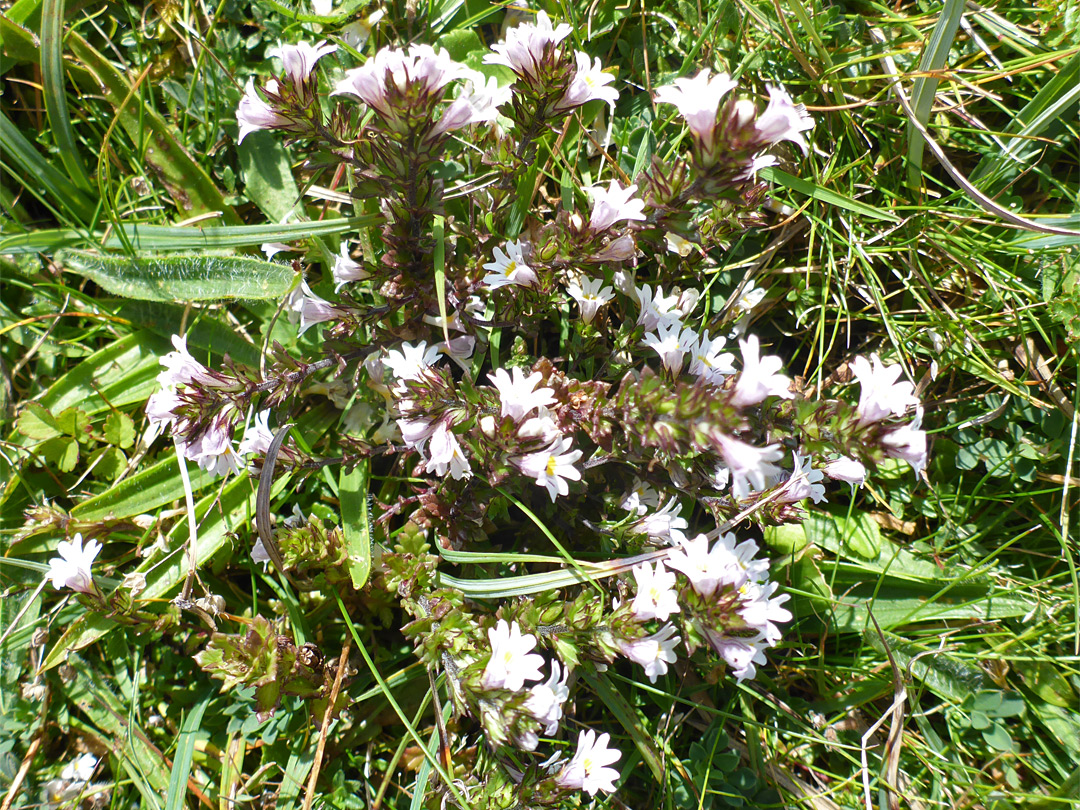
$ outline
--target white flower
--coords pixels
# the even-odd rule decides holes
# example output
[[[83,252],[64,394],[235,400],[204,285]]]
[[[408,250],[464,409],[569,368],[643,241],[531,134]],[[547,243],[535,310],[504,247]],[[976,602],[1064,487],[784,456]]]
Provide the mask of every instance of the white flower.
[[[537,485],[544,486],[548,489],[553,503],[559,495],[569,494],[567,480],[580,480],[581,474],[572,464],[582,456],[582,451],[576,450],[570,451],[571,441],[568,437],[562,437],[545,450],[524,456],[517,464],[523,473],[535,477]]]
[[[88,753],[84,753],[75,760],[67,764],[62,771],[60,776],[63,780],[86,782],[92,778],[98,762],[98,758],[92,754]]]
[[[619,776],[619,771],[606,766],[612,764],[620,759],[622,752],[608,747],[609,736],[606,732],[597,737],[594,731],[580,731],[577,749],[572,759],[562,768],[554,780],[560,785],[567,788],[584,790],[592,797],[599,789],[609,793],[615,790],[615,781]]]
[[[439,352],[437,346],[428,346],[425,340],[415,345],[405,343],[401,344],[400,348],[388,350],[382,362],[400,382],[420,379],[432,366],[437,361]]]
[[[674,649],[682,639],[676,635],[675,625],[667,624],[656,633],[649,636],[620,644],[620,651],[629,659],[643,666],[651,683],[655,683],[659,675],[666,674],[669,663],[674,663],[677,659]]]
[[[294,322],[299,321],[300,327],[299,334],[303,334],[306,330],[315,324],[340,318],[344,312],[340,307],[336,306],[316,295],[312,292],[306,281],[301,281],[300,285],[291,292],[286,302],[286,306],[290,313],[290,319]]]
[[[272,258],[279,253],[284,252],[294,252],[302,250],[303,248],[281,242],[268,242],[260,245],[260,250],[264,253],[268,260]]]
[[[789,622],[793,617],[790,611],[781,606],[791,597],[786,593],[776,597],[772,596],[779,587],[777,582],[761,582],[749,577],[739,588],[740,601],[739,614],[746,623],[761,633],[770,645],[775,645],[783,635],[776,622]]]
[[[761,449],[722,434],[718,434],[717,439],[720,446],[721,454],[731,474],[732,482],[732,493],[736,500],[744,499],[752,491],[760,491],[766,487],[766,478],[777,475],[781,469],[770,463],[783,458],[783,451],[777,443]],[[753,484],[754,489],[750,490],[747,484]]]
[[[179,397],[174,387],[168,386],[154,393],[148,398],[145,409],[149,422],[159,429],[167,424],[171,424],[178,418],[177,409],[184,404],[183,400]]]
[[[735,303],[735,307],[743,312],[750,312],[761,302],[766,294],[766,290],[758,287],[751,281],[744,286],[742,292],[737,299]]]
[[[738,682],[748,679],[752,679],[756,673],[756,665],[763,665],[768,662],[763,652],[770,646],[761,635],[748,639],[724,636],[708,630],[706,632],[711,644],[730,667]]]
[[[623,509],[643,515],[647,512],[649,507],[660,508],[660,497],[656,490],[648,483],[640,479],[635,479],[632,489],[624,498],[620,505]]]
[[[546,446],[551,444],[562,435],[551,411],[546,408],[541,408],[536,416],[530,417],[523,422],[517,434],[520,439],[536,439]]]
[[[681,572],[688,577],[694,590],[703,596],[711,596],[723,584],[729,584],[738,577],[744,577],[745,569],[735,552],[734,535],[729,533],[718,540],[710,550],[707,534],[700,534],[691,539],[685,539],[669,553],[666,563],[668,567]]]
[[[500,64],[510,68],[521,78],[535,78],[540,63],[548,46],[558,44],[572,32],[572,26],[564,23],[554,28],[546,12],[541,11],[537,14],[535,23],[524,23],[508,30],[503,41],[491,47],[495,53],[485,55],[483,60],[484,64]]]
[[[385,15],[384,9],[378,9],[365,18],[357,19],[340,29],[340,35],[345,42],[356,50],[361,51],[368,40],[374,27]]]
[[[588,54],[579,51],[575,53],[576,65],[576,73],[561,98],[552,109],[557,112],[566,112],[593,100],[602,100],[608,103],[613,112],[619,93],[615,88],[607,86],[615,80],[614,76],[603,71],[600,59],[596,58],[594,65],[590,65],[590,58]]]
[[[580,277],[567,285],[566,291],[579,305],[582,320],[587,324],[592,322],[600,308],[614,298],[614,292],[610,286],[603,286],[603,279]]]
[[[691,362],[690,367],[690,373],[714,384],[721,384],[726,376],[734,374],[736,370],[733,364],[734,355],[729,352],[722,351],[726,345],[726,338],[721,336],[710,339],[707,332],[702,334],[690,349]]]
[[[544,725],[544,732],[548,735],[555,734],[563,714],[563,705],[569,697],[567,682],[570,672],[569,668],[563,671],[558,661],[554,659],[551,663],[551,674],[547,681],[530,687],[529,696],[524,705],[525,710]]]
[[[300,42],[296,44],[285,44],[267,51],[267,56],[276,56],[282,59],[285,74],[296,86],[306,81],[320,58],[336,51],[338,46],[321,41],[314,46],[306,42]]]
[[[362,265],[351,258],[347,242],[342,242],[339,255],[335,257],[332,274],[338,290],[345,283],[367,279],[370,275]]]
[[[556,400],[553,395],[553,389],[545,387],[535,388],[544,376],[538,371],[526,376],[520,367],[512,367],[509,374],[505,369],[500,368],[489,374],[488,378],[498,391],[500,398],[501,416],[508,416],[516,421],[520,421],[534,410],[554,404]]]
[[[471,81],[467,82],[458,96],[446,110],[431,133],[432,137],[448,132],[457,130],[470,124],[495,121],[498,115],[498,108],[511,100],[512,92],[510,86],[500,87],[496,78],[487,79],[483,74],[476,73]]]
[[[801,133],[814,127],[814,122],[802,105],[795,105],[785,90],[781,88],[768,86],[770,100],[764,112],[757,118],[755,125],[759,138],[773,145],[785,139],[796,143],[805,154],[807,150],[807,143]]]
[[[858,461],[850,458],[842,456],[827,463],[824,468],[824,473],[830,478],[850,483],[854,485],[861,485],[865,481],[867,474],[866,467]]]
[[[879,421],[890,416],[903,416],[909,406],[918,406],[918,399],[913,395],[914,385],[909,382],[895,382],[902,372],[902,367],[898,365],[885,366],[875,353],[868,362],[864,356],[857,356],[851,364],[852,372],[861,385],[860,398],[857,408],[860,424],[868,424]]]
[[[750,335],[747,339],[739,341],[743,360],[743,369],[736,382],[733,395],[730,401],[733,406],[741,408],[757,404],[769,396],[776,396],[787,399],[793,398],[794,394],[789,391],[790,381],[785,375],[777,373],[783,366],[781,359],[775,356],[759,357],[759,341],[755,335]]]
[[[676,497],[672,497],[666,505],[651,512],[647,512],[637,521],[632,525],[635,529],[646,534],[651,540],[668,543],[679,543],[684,537],[682,530],[688,527],[687,521],[680,516],[681,508]]]
[[[445,423],[440,423],[432,433],[430,444],[428,448],[430,457],[425,469],[429,472],[433,472],[444,477],[448,471],[456,481],[471,475],[471,468],[468,460],[464,455],[459,442],[454,434]]]
[[[186,336],[173,335],[171,339],[174,350],[159,358],[159,363],[164,369],[157,377],[158,382],[165,388],[181,385],[197,384],[210,387],[222,387],[223,383],[216,378],[203,364],[193,358],[186,347]]]
[[[820,483],[824,477],[824,471],[812,469],[812,459],[808,456],[804,457],[793,452],[794,470],[784,485],[782,492],[776,500],[781,503],[793,503],[810,497],[815,504],[825,500],[825,486]]]
[[[273,440],[274,436],[268,425],[270,410],[266,409],[260,412],[246,429],[237,451],[241,455],[246,455],[254,453],[265,454]]]
[[[911,423],[900,427],[882,436],[881,442],[890,457],[907,461],[917,473],[923,470],[927,463],[926,433]]]
[[[64,588],[88,594],[94,594],[93,581],[91,567],[102,546],[98,541],[88,541],[84,547],[82,535],[77,533],[71,541],[62,540],[57,545],[57,556],[49,560],[50,569],[45,576],[51,580],[54,588],[58,590]]]
[[[678,323],[681,327],[681,314],[677,308],[679,297],[675,294],[664,296],[662,288],[657,286],[655,291],[647,284],[635,289],[636,294],[641,308],[637,324],[643,326],[647,332],[655,329],[662,324]]]
[[[396,116],[387,95],[391,87],[399,94],[406,94],[411,86],[415,92],[430,94],[440,90],[456,78],[473,75],[473,71],[452,60],[445,48],[437,52],[430,45],[413,45],[407,51],[385,47],[379,51],[361,67],[346,71],[345,77],[339,81],[331,95],[342,94],[354,94],[388,120],[394,120]]]
[[[245,91],[238,105],[236,112],[236,119],[239,126],[238,143],[242,142],[247,135],[254,131],[282,127],[286,127],[291,123],[289,119],[275,111],[256,91],[253,78],[249,78]]]
[[[239,472],[244,462],[233,446],[232,439],[232,429],[229,412],[222,412],[201,432],[191,442],[176,440],[177,449],[184,457],[196,463],[199,467],[216,477]]]
[[[424,444],[432,435],[438,426],[432,420],[421,418],[412,419],[400,417],[397,421],[404,444],[410,448],[422,453]]]
[[[598,232],[606,230],[619,221],[628,220],[644,221],[646,218],[643,212],[644,201],[632,198],[638,187],[633,184],[623,189],[616,180],[611,180],[606,190],[600,186],[592,186],[584,190],[591,197],[593,204],[589,227],[591,231]]]
[[[711,151],[713,147],[719,105],[724,96],[738,84],[725,73],[719,73],[710,79],[710,70],[706,67],[693,79],[682,78],[674,80],[674,84],[658,88],[655,98],[658,103],[669,103],[676,106],[691,131],[701,142],[706,152]]]
[[[488,629],[488,636],[492,651],[491,656],[484,672],[482,683],[484,689],[504,689],[514,692],[520,691],[526,681],[536,681],[542,678],[541,668],[545,662],[541,655],[529,652],[536,646],[537,639],[531,634],[522,634],[516,621],[510,624],[500,618],[495,628]]]
[[[655,570],[649,563],[642,563],[633,569],[637,587],[637,594],[632,603],[632,610],[635,617],[642,621],[654,618],[665,622],[671,614],[680,611],[676,592],[673,587],[677,577],[666,568],[662,560],[656,564]]]
[[[484,284],[493,289],[508,285],[531,286],[537,282],[536,272],[524,262],[521,242],[508,242],[505,246],[508,252],[504,253],[498,246],[494,250],[494,261],[483,265],[483,269],[490,271],[483,280]]]
[[[685,258],[693,251],[694,244],[683,237],[673,232],[665,232],[665,239],[667,250],[680,256]]]
[[[664,366],[674,375],[678,375],[681,371],[685,354],[698,340],[697,334],[690,328],[681,329],[679,322],[659,323],[657,332],[646,333],[642,342],[647,346],[655,350],[660,357]]]

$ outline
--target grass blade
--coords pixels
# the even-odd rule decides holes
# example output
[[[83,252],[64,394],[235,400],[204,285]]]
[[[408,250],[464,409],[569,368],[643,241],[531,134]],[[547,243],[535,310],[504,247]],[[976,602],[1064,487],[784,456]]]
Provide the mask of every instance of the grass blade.
[[[758,172],[762,178],[817,200],[864,216],[895,223],[901,221],[896,215],[850,198],[806,180],[794,176],[774,167],[767,167]]]
[[[42,8],[40,62],[45,107],[53,138],[61,159],[71,179],[76,186],[87,193],[92,193],[93,186],[79,153],[78,143],[68,114],[62,53],[65,0],[44,0]]]
[[[191,709],[186,716],[180,730],[170,775],[166,799],[165,810],[182,810],[186,805],[188,779],[191,772],[194,751],[198,733],[201,729],[202,719],[214,695],[214,689],[209,689],[204,695]]]

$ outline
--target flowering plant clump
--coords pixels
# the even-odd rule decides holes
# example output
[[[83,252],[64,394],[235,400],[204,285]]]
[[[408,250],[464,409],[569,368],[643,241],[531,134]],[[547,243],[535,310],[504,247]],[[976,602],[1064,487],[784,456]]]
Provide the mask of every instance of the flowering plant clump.
[[[344,592],[343,608],[400,631],[450,701],[446,748],[457,757],[454,784],[475,807],[577,806],[579,795],[618,790],[631,751],[614,718],[575,717],[575,696],[609,666],[659,687],[697,668],[750,680],[775,663],[794,613],[758,540],[762,529],[801,522],[825,498],[847,497],[851,489],[897,459],[920,473],[928,460],[921,405],[898,365],[856,355],[849,364],[855,383],[812,392],[784,371],[785,341],[750,319],[768,289],[748,286],[726,303],[717,271],[694,258],[725,250],[733,237],[766,221],[759,170],[808,148],[815,123],[783,89],[703,69],[691,77],[668,77],[647,100],[688,130],[682,151],[633,169],[592,125],[617,119],[634,90],[573,43],[571,27],[541,12],[465,63],[437,42],[362,48],[361,56],[326,39],[278,46],[279,74],[248,83],[236,111],[238,141],[268,129],[302,152],[310,183],[327,171],[347,186],[352,206],[377,224],[338,243],[270,247],[306,250],[293,291],[281,305],[296,327],[272,346],[262,368],[192,353],[184,334],[173,337],[145,411],[154,433],[168,433],[179,456],[213,477],[258,476],[256,561],[271,561],[317,612]],[[286,696],[312,700],[317,715],[347,711],[338,670],[258,614],[237,633],[215,628],[196,661],[227,687],[253,685],[257,714],[270,718]],[[284,477],[331,480],[338,510],[271,525]],[[90,565],[100,547],[75,536],[48,573],[54,585],[94,594]],[[552,163],[564,179],[549,188]]]

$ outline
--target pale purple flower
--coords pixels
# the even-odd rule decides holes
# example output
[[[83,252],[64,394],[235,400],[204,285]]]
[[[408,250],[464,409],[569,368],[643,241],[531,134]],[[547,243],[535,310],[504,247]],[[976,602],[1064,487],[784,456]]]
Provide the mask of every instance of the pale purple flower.
[[[340,307],[332,304],[313,293],[306,281],[301,281],[300,285],[291,292],[286,302],[286,306],[290,314],[290,319],[294,322],[299,321],[300,328],[298,333],[301,335],[312,326],[318,323],[334,320],[341,318],[345,311]]]
[[[483,279],[483,283],[493,289],[508,285],[531,286],[537,282],[537,276],[535,271],[525,263],[521,243],[517,242],[508,242],[505,246],[507,251],[505,254],[499,246],[494,249],[494,261],[483,265],[483,269],[488,270],[488,275]]]
[[[732,353],[722,351],[726,346],[726,337],[720,336],[710,339],[707,332],[702,334],[690,349],[690,373],[714,384],[721,384],[727,375],[733,375],[736,370],[733,363],[735,357]]]
[[[624,189],[613,178],[606,190],[601,186],[588,187],[584,191],[591,197],[593,204],[589,226],[590,230],[597,232],[606,230],[619,221],[628,220],[644,221],[646,217],[643,212],[644,204],[643,200],[632,198],[638,187],[634,183]]]
[[[260,244],[260,249],[269,261],[276,255],[283,252],[296,252],[302,250],[302,248],[291,244],[280,242],[269,242]]]
[[[825,486],[820,483],[826,474],[821,470],[812,469],[812,459],[808,456],[804,457],[797,453],[793,453],[794,469],[791,475],[785,483],[777,501],[781,503],[793,503],[809,498],[816,504],[825,500]]]
[[[434,433],[438,425],[431,420],[423,418],[399,418],[397,422],[405,445],[422,453],[424,444]]]
[[[267,56],[276,56],[282,59],[285,75],[296,85],[300,85],[308,79],[315,66],[316,62],[323,56],[337,51],[337,45],[328,44],[325,40],[313,45],[303,41],[296,44],[285,44],[267,51]]]
[[[615,790],[615,781],[619,776],[619,772],[613,768],[607,767],[620,759],[622,752],[608,747],[610,737],[606,732],[597,737],[595,731],[580,731],[577,750],[571,760],[563,767],[555,778],[556,782],[564,788],[583,790],[591,796],[599,790],[611,793]]]
[[[522,78],[536,78],[539,66],[547,47],[556,45],[572,32],[572,27],[565,23],[553,28],[551,21],[546,12],[539,11],[534,22],[527,22],[510,29],[506,33],[504,40],[492,46],[493,54],[486,54],[483,60],[484,64],[499,64],[508,67]]]
[[[827,463],[823,469],[825,474],[831,479],[843,481],[856,485],[864,484],[867,474],[866,467],[858,461],[850,458],[842,456]]]
[[[711,644],[731,669],[738,682],[754,678],[756,671],[756,665],[763,665],[768,662],[763,652],[770,646],[762,635],[752,638],[740,638],[726,636],[707,629],[706,634]]]
[[[186,346],[186,336],[173,335],[171,339],[174,350],[159,358],[159,364],[165,369],[159,373],[157,380],[165,388],[193,384],[210,387],[222,387],[223,383],[216,377],[201,363],[192,357]]]
[[[483,674],[482,684],[484,689],[504,689],[514,692],[520,691],[526,681],[536,681],[542,678],[541,670],[545,659],[539,654],[531,653],[537,642],[535,636],[528,634],[523,635],[517,622],[510,624],[500,618],[495,628],[488,629],[488,636],[492,651],[491,656]]]
[[[614,298],[614,292],[610,286],[603,286],[603,279],[580,277],[567,285],[567,292],[579,305],[582,320],[587,324],[592,322],[600,308]]]
[[[653,684],[660,675],[666,674],[669,663],[674,663],[677,659],[674,649],[682,639],[677,635],[675,626],[667,623],[658,632],[646,637],[619,643],[620,650],[627,658],[644,667],[646,675]]]
[[[892,458],[900,459],[908,462],[917,473],[925,469],[927,462],[927,445],[925,432],[912,423],[902,426],[883,435],[881,441],[887,454]]]
[[[795,395],[789,390],[790,378],[778,373],[783,364],[781,358],[774,356],[759,357],[759,341],[755,335],[750,335],[747,339],[739,341],[743,360],[743,369],[737,380],[730,403],[735,407],[742,408],[757,404],[769,396],[776,396],[790,400]]]
[[[687,521],[680,516],[681,508],[677,499],[673,497],[663,507],[659,507],[653,511],[646,511],[641,518],[632,525],[634,529],[647,535],[651,540],[670,544],[680,542],[684,537],[682,530],[688,527]]]
[[[177,449],[184,457],[194,462],[202,469],[214,476],[221,476],[239,472],[244,463],[234,447],[232,439],[231,411],[223,411],[210,422],[209,426],[189,442],[175,438]]]
[[[710,79],[710,70],[706,67],[693,79],[682,78],[676,79],[672,85],[665,86],[657,89],[655,98],[658,103],[669,103],[675,105],[691,131],[701,142],[705,151],[709,152],[713,149],[719,105],[724,96],[738,84],[725,73],[719,73]]]
[[[470,124],[495,121],[498,115],[498,108],[511,100],[512,92],[510,86],[500,87],[496,78],[485,79],[484,74],[476,73],[473,79],[465,84],[459,95],[448,107],[431,133],[432,137],[460,129]]]
[[[857,408],[860,424],[868,424],[880,421],[890,416],[903,416],[909,406],[918,406],[918,399],[913,395],[914,385],[909,382],[895,382],[902,372],[902,367],[898,365],[885,366],[875,353],[869,362],[864,356],[856,356],[851,365],[851,370],[861,386],[860,399]]]
[[[512,367],[509,373],[504,369],[498,369],[487,376],[499,393],[502,417],[508,416],[516,421],[521,421],[534,410],[554,404],[556,400],[553,395],[553,389],[545,387],[535,388],[544,376],[538,371],[526,376],[521,367]]]
[[[600,60],[596,58],[594,66],[590,64],[590,55],[579,51],[575,53],[576,65],[576,72],[569,85],[561,98],[554,106],[555,112],[566,112],[593,100],[604,100],[613,112],[619,93],[614,87],[606,86],[615,81],[615,76],[603,71]]]
[[[646,333],[642,342],[647,346],[655,350],[660,357],[664,366],[674,375],[678,375],[682,368],[686,352],[692,348],[699,338],[691,328],[681,328],[679,322],[659,323],[656,332]]]
[[[716,438],[720,447],[721,455],[731,474],[732,482],[732,494],[737,501],[746,498],[751,491],[760,491],[766,487],[766,479],[779,473],[780,469],[771,463],[783,457],[783,451],[778,443],[764,448],[759,448],[720,433]]]
[[[438,359],[438,347],[434,345],[429,347],[424,340],[415,345],[404,343],[397,349],[387,350],[386,354],[381,363],[389,369],[395,378],[402,382],[409,380],[418,380],[429,370]]]
[[[807,150],[807,142],[801,133],[814,127],[814,122],[802,105],[795,105],[785,90],[777,87],[768,86],[770,99],[766,108],[757,119],[755,124],[759,137],[772,145],[786,140],[796,143],[805,154]]]
[[[535,439],[545,445],[549,445],[562,436],[561,432],[550,411],[546,408],[540,408],[536,416],[530,417],[523,422],[517,434],[520,439]]]
[[[332,273],[337,289],[349,282],[364,280],[371,276],[361,263],[357,262],[351,258],[349,247],[346,241],[341,243],[339,255],[335,257]]]
[[[580,480],[582,474],[572,465],[583,455],[581,450],[570,450],[571,440],[567,437],[562,437],[545,450],[524,456],[517,464],[524,474],[535,477],[537,484],[547,488],[553,503],[559,495],[567,495],[569,490],[567,480]]]
[[[675,589],[676,575],[668,571],[661,559],[654,567],[648,563],[642,563],[634,567],[633,572],[637,587],[637,594],[632,603],[632,611],[637,620],[644,621],[654,618],[665,622],[671,614],[680,611]]]
[[[470,463],[464,454],[456,437],[444,421],[436,427],[431,436],[428,448],[429,458],[425,468],[427,472],[434,472],[438,475],[445,476],[448,471],[455,480],[460,480],[471,475]]]
[[[637,324],[644,326],[645,331],[653,331],[663,324],[678,323],[681,327],[681,314],[677,308],[679,296],[675,294],[665,296],[661,287],[657,286],[654,290],[647,284],[635,289],[636,294],[641,308]]]
[[[249,78],[245,91],[238,105],[236,112],[236,119],[239,126],[238,143],[242,142],[247,135],[258,130],[288,127],[291,123],[290,119],[276,112],[258,93],[255,88],[253,79]],[[276,81],[271,85],[276,89]],[[268,90],[272,83],[268,82]]]
[[[98,541],[90,541],[83,545],[83,535],[76,533],[71,541],[61,540],[56,548],[58,556],[49,560],[50,568],[45,577],[51,580],[54,588],[58,590],[66,588],[82,593],[93,594],[94,590],[91,567],[102,546]]]
[[[178,417],[178,409],[185,403],[179,397],[175,388],[171,386],[167,386],[156,392],[149,397],[145,407],[146,414],[151,424],[159,428],[167,424],[172,424]]]
[[[265,454],[273,440],[273,434],[268,425],[270,410],[266,409],[257,414],[252,423],[246,428],[244,436],[239,445],[237,452],[241,455],[246,455],[254,453]]]
[[[451,59],[446,48],[436,51],[430,45],[413,45],[407,51],[385,47],[379,51],[361,67],[346,71],[345,77],[339,81],[331,95],[342,94],[355,95],[387,119],[395,119],[395,114],[387,95],[391,87],[399,94],[405,94],[409,86],[413,84],[421,93],[433,93],[440,90],[456,78],[473,75],[472,71]]]
[[[529,691],[529,696],[524,705],[525,710],[544,725],[544,733],[550,735],[555,734],[563,714],[563,705],[569,697],[567,683],[570,673],[569,667],[563,671],[558,660],[552,660],[551,665],[551,674],[545,682],[532,686]],[[525,750],[534,750],[534,746]]]

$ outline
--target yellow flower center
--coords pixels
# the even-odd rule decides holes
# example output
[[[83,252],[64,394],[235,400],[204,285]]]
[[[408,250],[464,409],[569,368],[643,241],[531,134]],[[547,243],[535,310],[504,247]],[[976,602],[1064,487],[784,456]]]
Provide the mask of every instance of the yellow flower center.
[[[546,472],[548,476],[554,476],[556,469],[556,458],[554,455],[550,455],[546,467]]]
[[[513,274],[516,269],[517,265],[516,261],[511,260],[508,264],[505,270],[505,276],[509,277]]]

